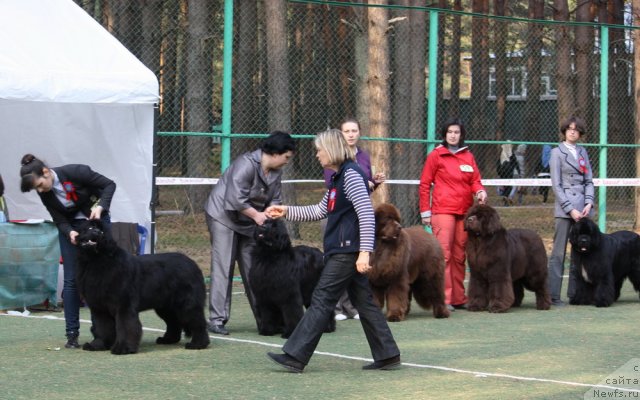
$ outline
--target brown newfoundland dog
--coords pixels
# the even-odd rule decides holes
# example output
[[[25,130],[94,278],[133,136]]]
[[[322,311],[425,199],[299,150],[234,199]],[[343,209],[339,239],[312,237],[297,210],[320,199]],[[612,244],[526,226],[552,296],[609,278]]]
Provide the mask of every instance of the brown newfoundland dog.
[[[386,299],[387,320],[393,322],[404,320],[409,311],[412,295],[420,306],[425,309],[432,308],[435,318],[447,318],[450,314],[445,304],[444,291],[444,258],[442,250],[436,239],[419,226],[411,227],[406,229],[402,228],[400,213],[396,207],[390,204],[382,204],[375,209],[376,231],[376,248],[371,261],[372,269],[368,275],[374,298],[380,307],[384,306]]]
[[[547,311],[550,307],[550,297],[547,286],[547,255],[542,240],[536,232],[526,229],[505,229],[502,225],[497,211],[489,205],[476,205],[469,209],[465,219],[465,229],[468,233],[468,240],[466,246],[466,253],[471,272],[469,284],[467,310],[472,311],[506,312],[509,308],[521,306],[525,288],[536,293],[536,309]]]

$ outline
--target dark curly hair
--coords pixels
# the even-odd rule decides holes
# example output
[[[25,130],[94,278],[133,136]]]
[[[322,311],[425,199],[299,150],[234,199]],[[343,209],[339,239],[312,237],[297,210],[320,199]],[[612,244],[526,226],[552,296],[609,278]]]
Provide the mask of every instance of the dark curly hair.
[[[283,154],[289,151],[295,152],[296,148],[296,144],[291,135],[285,132],[279,131],[274,131],[266,138],[262,142],[260,146],[261,152],[271,155],[278,155]]]

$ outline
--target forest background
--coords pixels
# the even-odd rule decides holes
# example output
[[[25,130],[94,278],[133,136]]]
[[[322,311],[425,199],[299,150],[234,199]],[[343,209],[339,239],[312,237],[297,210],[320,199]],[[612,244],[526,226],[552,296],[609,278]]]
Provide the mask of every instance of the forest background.
[[[152,199],[157,212],[158,248],[189,248],[196,242],[205,247],[208,240],[201,207],[213,181],[236,155],[255,148],[259,139],[273,130],[288,131],[300,138],[298,153],[286,170],[285,203],[317,202],[322,194],[321,171],[314,159],[311,135],[328,127],[337,127],[344,116],[354,116],[360,120],[364,148],[370,152],[375,169],[385,171],[390,180],[375,195],[374,202],[391,201],[401,209],[407,225],[418,223],[416,183],[428,150],[439,141],[438,127],[447,119],[459,116],[467,126],[469,142],[489,187],[491,204],[500,205],[494,182],[500,143],[527,144],[524,178],[534,178],[539,171],[543,144],[557,145],[559,121],[573,114],[585,119],[589,133],[585,136],[596,178],[637,178],[638,106],[637,14],[640,0],[422,1],[413,0],[381,1],[245,0],[75,0],[158,76],[161,90],[157,124],[157,176],[172,178]],[[631,183],[616,183],[597,193],[606,206],[607,229],[637,229],[638,191]],[[522,205],[532,208],[519,213],[502,212],[505,225],[531,227],[545,236],[553,216],[547,203],[543,205],[535,182],[524,184]],[[290,226],[293,237],[312,242],[320,241],[316,227]],[[171,235],[170,227],[180,227],[181,235]],[[544,218],[527,218],[528,213]]]

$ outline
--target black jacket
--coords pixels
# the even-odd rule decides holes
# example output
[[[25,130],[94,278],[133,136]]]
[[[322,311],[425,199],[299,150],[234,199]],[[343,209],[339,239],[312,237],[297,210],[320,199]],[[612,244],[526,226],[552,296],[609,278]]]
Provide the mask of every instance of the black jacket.
[[[46,192],[38,193],[43,203],[51,215],[60,232],[68,236],[72,229],[70,221],[74,219],[78,212],[83,212],[88,218],[91,212],[91,208],[98,200],[98,205],[102,206],[105,212],[109,211],[111,201],[116,188],[115,182],[92,170],[89,166],[80,164],[71,164],[63,166],[52,168],[57,175],[60,182],[65,186],[65,183],[70,183],[73,188],[74,195],[71,195],[75,203],[75,207],[67,208],[60,202],[53,190]]]

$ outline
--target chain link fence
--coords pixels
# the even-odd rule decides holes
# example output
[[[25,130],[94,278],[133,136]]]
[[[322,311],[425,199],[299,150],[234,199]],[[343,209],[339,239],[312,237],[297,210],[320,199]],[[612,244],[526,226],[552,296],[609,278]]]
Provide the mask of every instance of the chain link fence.
[[[506,227],[531,227],[549,241],[553,234],[553,192],[535,180],[544,169],[542,163],[543,145],[558,145],[560,120],[575,114],[587,121],[588,133],[584,136],[596,178],[636,178],[635,120],[633,31],[628,7],[600,15],[579,6],[570,22],[568,12],[528,8],[529,2],[509,2],[509,10],[484,10],[474,2],[470,11],[418,7],[418,1],[369,1],[369,8],[362,3],[306,1],[75,0],[157,74],[161,89],[156,150],[159,177],[190,178],[217,178],[225,166],[224,142],[231,140],[229,159],[256,148],[260,139],[273,130],[289,131],[299,139],[297,153],[285,172],[286,203],[307,204],[319,201],[323,193],[322,172],[315,158],[312,135],[329,127],[337,127],[345,117],[355,117],[361,122],[362,147],[370,153],[374,169],[385,172],[389,180],[374,196],[374,202],[391,201],[401,209],[406,226],[419,223],[417,185],[427,151],[442,140],[437,132],[449,117],[458,117],[467,125],[467,141],[487,182],[491,205],[498,206]],[[159,186],[157,202],[157,249],[185,251],[203,266],[208,265],[210,246],[202,207],[211,185],[172,184]],[[605,193],[607,230],[632,229],[635,225],[636,195],[634,186],[610,186]],[[524,152],[522,168],[516,182],[495,181],[502,143]],[[306,223],[291,227],[294,238],[317,245],[321,243],[319,223]],[[518,187],[511,202],[497,193],[506,182]],[[225,25],[232,34],[230,58],[224,57]],[[614,24],[603,29],[597,19]],[[608,46],[602,47],[603,35],[608,35]],[[373,7],[370,3],[385,3],[384,7]],[[529,16],[536,21],[512,17]],[[616,146],[602,146],[603,140]]]

